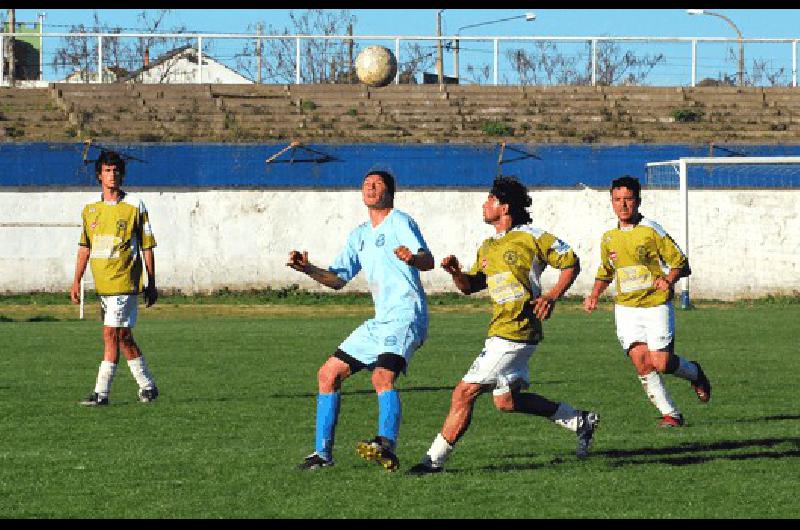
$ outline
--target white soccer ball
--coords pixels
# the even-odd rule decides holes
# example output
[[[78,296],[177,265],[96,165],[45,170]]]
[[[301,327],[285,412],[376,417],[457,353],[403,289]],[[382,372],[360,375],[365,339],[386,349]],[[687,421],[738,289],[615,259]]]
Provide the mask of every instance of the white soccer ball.
[[[355,65],[357,76],[362,83],[375,87],[381,87],[390,84],[395,78],[397,71],[397,62],[393,53],[388,49],[382,46],[374,45],[365,48],[357,57]]]

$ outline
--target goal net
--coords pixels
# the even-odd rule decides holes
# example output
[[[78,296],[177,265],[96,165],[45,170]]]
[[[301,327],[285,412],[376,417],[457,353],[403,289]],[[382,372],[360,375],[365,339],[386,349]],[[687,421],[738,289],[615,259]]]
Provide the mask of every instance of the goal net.
[[[691,251],[689,225],[690,213],[689,190],[775,190],[800,188],[800,156],[775,157],[693,157],[667,161],[646,163],[646,189],[657,190],[677,190],[679,194],[680,233],[674,234],[677,242],[689,258]],[[680,308],[687,309],[691,307],[689,291],[689,278],[683,278],[680,282]]]

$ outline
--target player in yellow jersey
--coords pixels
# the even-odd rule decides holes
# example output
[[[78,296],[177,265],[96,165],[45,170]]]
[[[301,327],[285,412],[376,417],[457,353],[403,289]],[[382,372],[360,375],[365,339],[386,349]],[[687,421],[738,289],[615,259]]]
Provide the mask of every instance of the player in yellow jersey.
[[[627,175],[613,181],[610,189],[612,207],[619,221],[617,228],[607,231],[601,239],[601,262],[593,289],[584,302],[584,309],[590,313],[597,307],[598,298],[612,282],[616,279],[615,319],[618,338],[634,365],[646,394],[662,415],[661,427],[675,427],[684,425],[684,419],[665,388],[660,374],[665,373],[689,380],[701,402],[707,402],[711,396],[711,384],[698,363],[688,361],[674,353],[674,311],[672,302],[675,282],[691,273],[686,256],[661,226],[639,214],[641,185],[637,179]]]
[[[83,229],[80,240],[73,285],[70,293],[73,303],[80,303],[80,285],[87,263],[90,262],[97,292],[100,298],[103,323],[104,356],[100,365],[94,391],[80,403],[86,406],[108,405],[108,398],[121,351],[127,359],[129,368],[139,387],[138,397],[141,402],[150,402],[156,399],[159,393],[146,361],[132,335],[138,312],[138,295],[142,290],[142,252],[148,280],[144,293],[147,308],[155,303],[158,297],[155,280],[155,261],[153,249],[156,245],[145,204],[121,189],[125,173],[125,160],[114,152],[102,151],[95,165],[96,176],[102,188],[101,200],[85,205],[82,214]]]
[[[597,412],[576,410],[566,403],[552,401],[538,394],[522,392],[529,386],[528,362],[543,337],[541,321],[550,317],[556,302],[570,287],[580,271],[579,261],[570,246],[550,233],[534,227],[526,208],[532,203],[525,186],[513,177],[497,177],[483,207],[484,222],[495,227],[496,234],[483,242],[478,251],[476,261],[468,273],[464,273],[457,258],[451,255],[444,258],[441,265],[452,277],[457,288],[466,295],[487,289],[492,299],[493,313],[484,348],[452,393],[451,406],[441,431],[420,463],[409,470],[410,474],[422,475],[442,471],[445,462],[457,442],[469,426],[474,404],[479,395],[493,390],[494,405],[499,411],[531,414],[544,417],[576,433],[578,441],[577,457],[586,457],[599,419]],[[548,265],[561,270],[557,283],[546,293],[542,291],[540,280],[541,273]]]

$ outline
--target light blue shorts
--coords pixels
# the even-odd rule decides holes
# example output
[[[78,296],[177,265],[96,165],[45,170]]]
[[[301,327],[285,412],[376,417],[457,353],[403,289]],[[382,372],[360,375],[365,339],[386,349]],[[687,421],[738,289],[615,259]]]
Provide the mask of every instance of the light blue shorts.
[[[396,354],[404,358],[407,367],[414,352],[421,347],[427,336],[427,323],[408,321],[399,321],[379,322],[371,318],[354,330],[341,344],[338,348],[368,367],[377,361],[379,355],[386,353]]]

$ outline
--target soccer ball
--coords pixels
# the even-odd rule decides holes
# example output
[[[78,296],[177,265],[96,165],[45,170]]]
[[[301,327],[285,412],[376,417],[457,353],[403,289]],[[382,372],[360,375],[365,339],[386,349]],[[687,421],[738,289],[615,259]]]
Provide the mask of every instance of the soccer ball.
[[[375,87],[381,87],[390,84],[395,78],[397,71],[397,62],[393,53],[388,49],[382,46],[374,45],[365,48],[357,57],[355,65],[357,76],[362,83]]]

